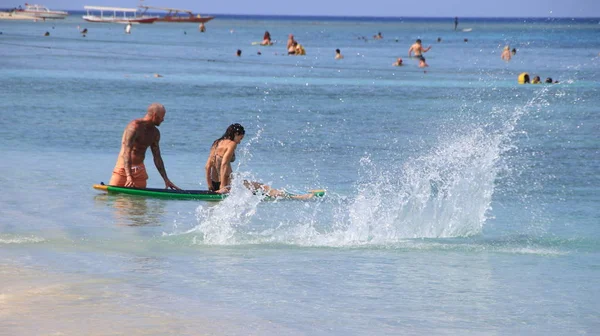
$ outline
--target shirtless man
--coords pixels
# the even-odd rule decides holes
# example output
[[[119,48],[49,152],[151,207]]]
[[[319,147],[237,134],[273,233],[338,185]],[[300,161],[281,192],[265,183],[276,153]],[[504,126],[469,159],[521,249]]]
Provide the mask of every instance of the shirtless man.
[[[165,188],[181,190],[169,180],[164,166],[159,147],[160,133],[157,127],[161,124],[164,119],[166,111],[165,107],[161,104],[157,103],[153,103],[149,107],[146,115],[142,118],[133,120],[126,127],[122,139],[122,145],[109,185],[142,188],[146,188],[148,176],[145,168],[144,161],[147,148],[151,147],[155,165],[165,182]]]
[[[429,51],[431,48],[431,46],[424,48],[422,46],[422,41],[418,38],[415,43],[409,48],[408,53],[409,58],[413,57],[411,55],[414,51],[414,55],[420,62],[419,67],[427,67],[428,65],[425,60],[425,59],[422,54]]]
[[[511,60],[511,55],[509,46],[505,46],[502,53],[501,54],[501,59],[507,62]]]
[[[296,43],[293,34],[289,34],[289,35],[286,46],[288,53],[288,54],[292,55],[295,54],[295,47],[294,43]]]

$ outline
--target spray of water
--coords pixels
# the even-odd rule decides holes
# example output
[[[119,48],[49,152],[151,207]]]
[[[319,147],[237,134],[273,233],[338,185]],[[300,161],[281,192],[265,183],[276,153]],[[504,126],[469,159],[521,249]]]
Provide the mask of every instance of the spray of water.
[[[405,160],[403,164],[395,166],[377,163],[368,154],[360,159],[360,181],[355,184],[356,194],[344,197],[331,193],[324,201],[310,202],[296,208],[280,216],[276,212],[264,217],[257,213],[263,197],[254,195],[243,187],[241,180],[253,178],[247,173],[240,173],[234,180],[231,196],[224,201],[210,206],[200,206],[197,211],[198,225],[187,233],[193,233],[197,243],[220,245],[273,243],[307,246],[342,246],[385,245],[395,244],[414,238],[466,237],[480,234],[489,215],[496,182],[501,172],[508,169],[502,155],[513,148],[511,139],[515,133],[515,128],[522,115],[533,105],[537,98],[533,98],[528,105],[509,111],[504,108],[493,108],[485,122],[475,122],[443,132],[433,147],[421,154]],[[249,146],[253,141],[249,141],[242,152],[249,156]]]

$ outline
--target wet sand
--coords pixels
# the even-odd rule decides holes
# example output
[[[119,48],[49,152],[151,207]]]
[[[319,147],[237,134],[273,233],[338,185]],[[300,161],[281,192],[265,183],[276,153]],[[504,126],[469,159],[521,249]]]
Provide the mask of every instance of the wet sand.
[[[173,298],[142,289],[132,289],[130,285],[123,281],[105,278],[92,278],[80,275],[56,274],[36,269],[23,269],[10,265],[0,264],[0,335],[225,335],[252,335],[281,334],[292,335],[298,333],[254,317],[225,311],[218,307],[202,307],[196,302],[183,298]],[[120,291],[121,288],[127,288],[127,291]],[[179,308],[173,309],[174,304]]]

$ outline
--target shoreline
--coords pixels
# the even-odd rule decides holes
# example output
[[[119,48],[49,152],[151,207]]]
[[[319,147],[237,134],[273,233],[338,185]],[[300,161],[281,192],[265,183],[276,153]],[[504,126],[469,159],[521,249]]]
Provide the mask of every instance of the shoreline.
[[[298,334],[296,332],[250,315],[238,316],[237,312],[228,311],[222,307],[210,307],[187,298],[175,298],[167,293],[158,293],[151,289],[138,287],[125,279],[100,278],[77,274],[57,274],[30,267],[21,267],[5,263],[0,265],[0,335],[79,335],[83,334],[90,335],[125,334],[130,335],[167,334],[190,335],[200,334],[209,335],[231,335]]]

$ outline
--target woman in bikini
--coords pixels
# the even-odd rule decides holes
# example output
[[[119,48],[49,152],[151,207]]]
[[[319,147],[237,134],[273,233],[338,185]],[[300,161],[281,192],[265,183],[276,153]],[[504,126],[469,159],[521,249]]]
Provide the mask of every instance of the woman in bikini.
[[[209,190],[219,193],[228,193],[230,189],[232,174],[231,162],[235,162],[235,150],[244,137],[245,133],[244,127],[238,123],[229,126],[223,136],[213,142],[205,167],[206,180]],[[271,197],[281,197],[301,199],[307,199],[313,197],[313,193],[302,195],[292,195],[284,191],[275,189],[261,183],[244,180],[243,185],[254,192],[262,191],[260,192]]]

